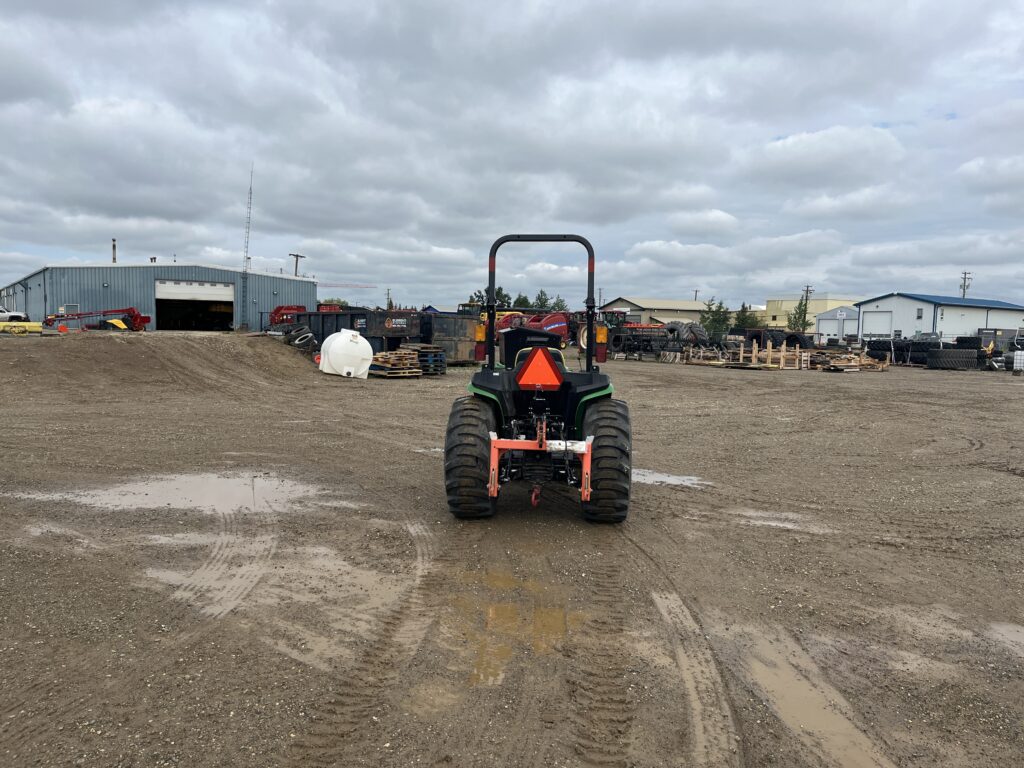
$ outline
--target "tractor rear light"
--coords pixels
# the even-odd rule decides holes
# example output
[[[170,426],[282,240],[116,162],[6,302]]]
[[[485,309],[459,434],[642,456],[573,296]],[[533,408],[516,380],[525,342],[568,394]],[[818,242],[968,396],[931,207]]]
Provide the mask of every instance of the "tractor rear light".
[[[486,324],[478,324],[475,329],[475,335],[474,340],[478,342],[482,342],[486,341]]]
[[[564,378],[558,368],[550,351],[547,347],[534,347],[529,354],[515,378],[520,388],[525,389],[537,389],[545,391],[559,390]]]

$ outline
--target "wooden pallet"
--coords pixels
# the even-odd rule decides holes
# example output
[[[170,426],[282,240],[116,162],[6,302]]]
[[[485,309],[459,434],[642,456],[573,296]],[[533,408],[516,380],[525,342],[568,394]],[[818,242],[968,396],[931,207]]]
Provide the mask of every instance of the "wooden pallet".
[[[440,346],[417,343],[412,344],[403,344],[399,351],[408,351],[416,354],[417,365],[424,375],[444,375],[447,371],[446,354]]]
[[[419,366],[417,354],[413,351],[396,350],[392,352],[382,352],[374,355],[370,366],[369,374],[376,377],[385,378],[413,378],[422,376],[422,371]]]
[[[376,369],[371,366],[369,371],[369,375],[380,378],[417,378],[422,376],[422,371],[417,368],[399,369],[395,368],[387,369]]]

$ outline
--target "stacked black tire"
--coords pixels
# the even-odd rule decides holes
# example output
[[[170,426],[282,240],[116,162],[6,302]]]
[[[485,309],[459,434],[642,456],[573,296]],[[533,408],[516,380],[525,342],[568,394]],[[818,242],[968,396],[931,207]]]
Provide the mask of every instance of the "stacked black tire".
[[[756,329],[746,331],[746,339],[748,343],[756,340],[764,348],[770,340],[774,349],[778,349],[784,344],[790,349],[800,348],[809,350],[815,346],[813,338],[805,334],[791,331],[772,329],[762,330]]]
[[[667,323],[664,327],[669,336],[670,340],[684,346],[710,346],[710,340],[706,330],[703,326],[696,322],[685,322],[675,321]]]
[[[979,366],[979,359],[978,350],[972,349],[963,349],[955,348],[935,349],[929,350],[927,354],[927,365],[928,369],[949,370],[977,370]]]

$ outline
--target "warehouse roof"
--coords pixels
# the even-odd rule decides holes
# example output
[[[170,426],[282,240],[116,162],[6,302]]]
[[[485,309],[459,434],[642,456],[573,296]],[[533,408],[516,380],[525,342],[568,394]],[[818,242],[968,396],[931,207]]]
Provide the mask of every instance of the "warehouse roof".
[[[36,272],[48,269],[84,269],[107,268],[120,269],[141,268],[162,269],[182,267],[195,267],[241,273],[246,270],[237,267],[209,264],[203,264],[188,262],[166,262],[140,263],[112,263],[72,264],[62,263],[46,265]],[[316,282],[315,278],[301,275],[297,276],[289,274],[250,269],[249,274],[292,280],[309,281]]]
[[[706,308],[704,302],[692,300],[678,300],[659,298],[627,297],[620,296],[613,300],[604,304],[602,308],[612,308],[619,302],[628,302],[642,309],[655,310],[696,311],[701,311]]]
[[[816,315],[817,319],[833,319],[838,320],[838,313],[842,311],[842,312],[846,313],[846,319],[855,319],[859,314],[859,310],[853,306],[846,305],[834,308],[825,312],[819,313]]]
[[[995,309],[1024,310],[1024,306],[1000,300],[968,298],[957,296],[948,296],[911,293],[893,292],[855,303],[855,306],[859,306],[890,297],[903,297],[936,305],[972,307],[976,308]]]

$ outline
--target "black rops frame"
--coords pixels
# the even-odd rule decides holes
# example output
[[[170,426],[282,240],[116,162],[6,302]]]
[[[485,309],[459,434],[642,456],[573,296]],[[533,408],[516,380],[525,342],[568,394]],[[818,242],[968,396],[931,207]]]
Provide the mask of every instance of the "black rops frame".
[[[495,368],[496,321],[495,276],[497,252],[502,245],[511,242],[574,242],[583,246],[587,251],[588,261],[587,296],[585,301],[586,311],[587,342],[586,355],[586,372],[593,371],[593,339],[596,308],[594,293],[594,277],[595,259],[594,250],[590,242],[582,236],[571,234],[511,234],[500,237],[492,244],[489,254],[489,277],[486,301],[487,321],[486,349],[487,355],[487,368],[491,370]]]

